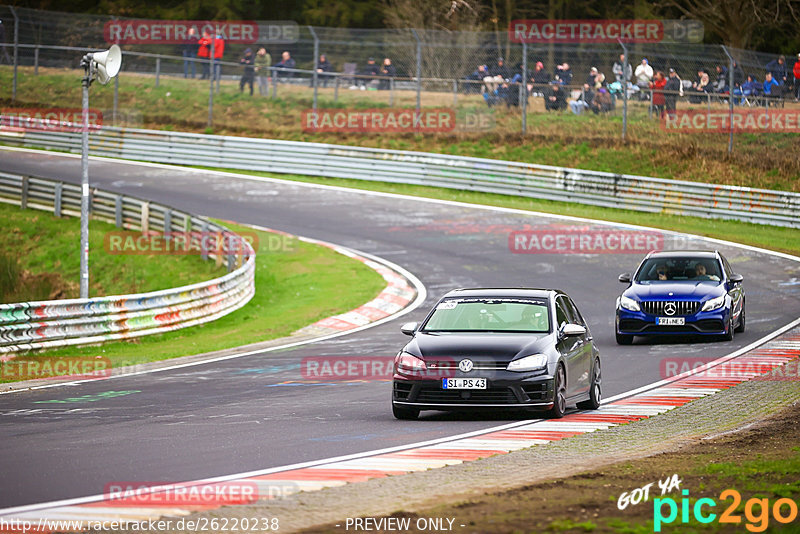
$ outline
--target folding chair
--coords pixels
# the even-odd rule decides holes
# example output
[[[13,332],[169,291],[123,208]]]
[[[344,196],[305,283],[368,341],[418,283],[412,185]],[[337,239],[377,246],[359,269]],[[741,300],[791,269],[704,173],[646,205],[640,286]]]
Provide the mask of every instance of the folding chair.
[[[343,63],[343,73],[342,82],[345,84],[356,85],[355,76],[357,72],[357,63]]]

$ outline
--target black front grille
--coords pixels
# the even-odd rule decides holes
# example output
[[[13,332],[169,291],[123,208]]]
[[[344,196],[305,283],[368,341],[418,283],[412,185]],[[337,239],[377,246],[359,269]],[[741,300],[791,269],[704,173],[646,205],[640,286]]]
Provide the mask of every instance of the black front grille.
[[[699,310],[700,302],[694,301],[643,301],[641,304],[641,310],[645,313],[652,315],[663,316],[686,316],[695,314]],[[666,312],[668,307],[675,310],[671,313]]]
[[[451,390],[427,387],[422,387],[418,393],[415,401],[419,403],[454,404],[513,404],[521,402],[509,387],[502,388],[489,388],[485,390]]]
[[[542,401],[547,399],[548,390],[546,381],[533,384],[524,384],[522,387],[523,392],[528,396],[530,400],[535,401]]]
[[[642,320],[638,319],[619,319],[619,329],[624,332],[634,332],[639,331],[647,327],[648,323]]]
[[[394,382],[394,398],[397,400],[407,400],[411,391],[413,386],[411,383],[399,382]]]
[[[426,367],[430,370],[457,370],[459,367],[459,362],[463,359],[470,359],[473,363],[473,370],[505,370],[510,361],[500,361],[481,359],[474,359],[466,357],[451,358],[434,360],[426,360]]]
[[[703,319],[694,323],[698,330],[702,332],[720,332],[724,331],[724,326],[723,321],[716,319]]]

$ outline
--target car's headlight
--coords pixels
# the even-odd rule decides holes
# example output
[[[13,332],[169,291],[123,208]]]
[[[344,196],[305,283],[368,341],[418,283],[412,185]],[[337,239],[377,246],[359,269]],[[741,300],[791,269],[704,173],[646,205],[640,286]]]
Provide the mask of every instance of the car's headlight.
[[[724,306],[725,302],[726,295],[721,295],[721,296],[711,299],[705,302],[702,307],[702,311],[710,311],[715,310]]]
[[[513,361],[508,364],[507,369],[509,371],[522,372],[538,370],[545,368],[547,364],[548,358],[545,354],[535,354],[528,356]]]
[[[622,295],[620,298],[620,307],[632,311],[640,311],[640,306],[638,302],[626,296]]]
[[[396,370],[400,372],[409,373],[418,373],[428,371],[425,363],[422,359],[407,352],[400,352],[396,358]]]

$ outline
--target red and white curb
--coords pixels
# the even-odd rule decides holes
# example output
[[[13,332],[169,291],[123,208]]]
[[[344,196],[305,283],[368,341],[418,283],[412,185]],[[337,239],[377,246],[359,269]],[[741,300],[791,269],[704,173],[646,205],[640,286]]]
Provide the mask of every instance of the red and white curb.
[[[447,438],[410,446],[282,468],[271,469],[256,473],[183,483],[187,487],[229,484],[256,485],[260,498],[275,498],[303,491],[310,491],[378,478],[443,467],[522,449],[651,417],[684,405],[692,401],[756,378],[764,380],[798,380],[797,365],[800,360],[800,329],[794,328],[759,346],[743,349],[706,365],[633,392],[626,396],[606,403],[596,410],[575,412],[557,420],[537,420],[514,423],[486,431],[474,432],[456,439]],[[27,521],[34,525],[43,520],[64,520],[83,521],[85,525],[109,524],[114,521],[140,521],[185,516],[194,512],[218,508],[219,505],[143,506],[139,500],[135,505],[98,496],[0,511],[0,518],[6,523]],[[152,502],[162,502],[154,491]]]

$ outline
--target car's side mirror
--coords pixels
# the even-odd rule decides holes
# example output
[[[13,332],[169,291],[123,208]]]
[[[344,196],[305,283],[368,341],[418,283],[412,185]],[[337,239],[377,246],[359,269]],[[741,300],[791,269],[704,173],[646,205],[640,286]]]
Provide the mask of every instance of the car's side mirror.
[[[585,327],[577,324],[569,323],[564,325],[561,329],[561,334],[565,337],[585,335],[587,331]]]
[[[418,327],[418,322],[409,322],[402,325],[400,329],[403,334],[411,336],[414,334]]]
[[[624,273],[619,275],[618,280],[621,283],[630,283],[631,281],[631,274],[629,273]]]
[[[735,284],[741,283],[743,280],[743,276],[740,274],[732,274],[730,277],[730,282],[734,283]]]

